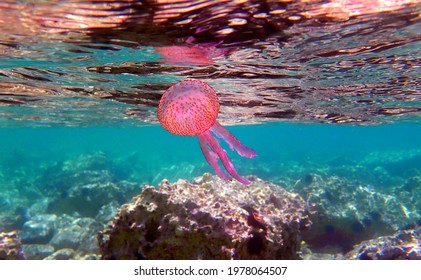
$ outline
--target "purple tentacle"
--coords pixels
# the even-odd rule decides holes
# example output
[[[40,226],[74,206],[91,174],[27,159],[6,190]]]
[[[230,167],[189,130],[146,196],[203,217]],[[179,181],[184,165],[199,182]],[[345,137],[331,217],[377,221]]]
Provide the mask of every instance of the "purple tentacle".
[[[255,157],[257,155],[255,151],[252,149],[244,145],[232,134],[217,121],[216,121],[214,125],[212,126],[211,130],[217,137],[221,138],[227,142],[232,150],[236,150],[239,155],[244,157],[251,158]]]
[[[233,180],[228,175],[221,170],[217,162],[218,158],[217,154],[212,150],[209,144],[209,143],[203,135],[202,137],[203,134],[199,135],[198,135],[200,147],[205,158],[209,165],[213,167],[217,175],[224,180],[229,181]]]
[[[214,137],[209,130],[198,136],[201,147],[204,152],[205,157],[209,164],[214,168],[216,173],[222,178],[225,179],[219,174],[222,173],[226,176],[221,170],[217,164],[215,154],[218,156],[225,168],[231,176],[240,182],[244,184],[250,184],[250,181],[243,178],[239,176],[235,168],[230,159],[227,155],[225,150],[220,146],[218,141]],[[212,152],[208,152],[211,148]]]

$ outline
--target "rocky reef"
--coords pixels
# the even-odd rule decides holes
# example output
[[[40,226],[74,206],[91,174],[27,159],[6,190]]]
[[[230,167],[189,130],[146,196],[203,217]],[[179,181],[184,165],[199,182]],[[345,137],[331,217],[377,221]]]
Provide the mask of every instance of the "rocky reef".
[[[54,214],[42,214],[32,218],[24,224],[23,228],[20,232],[20,237],[23,243],[23,250],[24,254],[27,259],[54,259],[58,256],[59,259],[77,259],[96,258],[95,254],[99,253],[96,238],[96,233],[103,227],[103,223],[101,223],[92,218],[86,217],[77,217],[66,215],[66,214],[58,216]]]
[[[314,224],[310,230],[304,233],[303,238],[316,252],[345,253],[351,250],[355,244],[377,237],[391,234],[400,229],[415,226],[420,220],[420,212],[416,208],[417,203],[414,203],[420,192],[416,190],[421,186],[420,181],[412,178],[402,186],[389,190],[383,190],[356,180],[349,180],[336,176],[326,176],[319,174],[308,174],[295,183],[294,189],[305,199],[308,204],[316,206],[315,214],[310,216]]]
[[[165,180],[160,183],[158,190],[147,185],[141,194],[135,198],[133,203],[123,205],[108,228],[99,233],[100,250],[104,259],[201,259],[273,259],[277,258],[292,259],[296,258],[315,259],[353,259],[357,258],[386,259],[413,259],[419,257],[419,230],[413,230],[420,226],[419,200],[421,181],[419,177],[411,177],[400,185],[393,188],[383,188],[360,181],[322,173],[309,173],[294,183],[285,180],[281,187],[254,177],[251,187],[245,187],[235,182],[226,183],[208,174],[189,182],[182,180],[172,184]]]
[[[141,190],[141,185],[121,179],[121,171],[102,151],[91,154],[74,157],[68,160],[54,162],[44,166],[40,164],[37,176],[32,181],[14,185],[10,183],[8,187],[0,197],[0,232],[16,231],[16,235],[22,244],[21,248],[22,256],[28,259],[95,259],[99,251],[96,237],[99,230],[112,219],[119,206],[128,201]],[[33,190],[29,191],[27,186],[32,186]],[[20,194],[17,190],[22,190]]]
[[[421,228],[416,228],[411,230],[401,230],[392,235],[379,237],[371,240],[365,241],[355,246],[353,250],[346,255],[348,259],[375,260],[421,260]]]
[[[405,259],[420,256],[415,241],[419,242],[419,231],[413,231],[421,225],[421,177],[417,168],[419,156],[394,156],[390,168],[381,168],[385,158],[371,155],[366,161],[367,166],[350,163],[336,164],[334,168],[318,163],[301,164],[286,161],[277,166],[272,163],[249,169],[263,180],[253,176],[251,186],[244,186],[235,182],[226,182],[207,174],[192,180],[175,178],[191,178],[192,174],[202,174],[202,169],[195,164],[171,165],[167,169],[160,165],[137,172],[133,166],[141,164],[136,153],[113,161],[107,153],[97,152],[34,165],[35,170],[1,167],[0,184],[3,188],[0,197],[0,232],[9,232],[3,234],[0,243],[1,258],[52,259],[274,259],[363,259]],[[158,178],[169,178],[174,184],[164,180],[155,188]],[[400,165],[400,176],[393,172]],[[6,163],[18,156],[14,154]],[[368,173],[361,173],[365,167]]]
[[[79,157],[55,165],[48,168],[38,180],[40,181],[40,190],[49,196],[49,200],[46,211],[49,213],[71,215],[75,213],[84,217],[90,217],[94,218],[104,209],[112,205],[120,205],[139,192],[140,188],[139,184],[122,180],[118,176],[122,171],[118,169],[114,163],[109,160],[104,152],[98,152],[93,154]],[[109,219],[101,222],[108,222]]]
[[[0,234],[0,260],[15,260],[24,259],[24,256],[22,252],[21,242],[20,241],[17,237],[16,232],[9,232],[7,233],[3,232],[1,233]]]
[[[114,219],[98,236],[100,250],[103,259],[301,259],[301,232],[311,226],[305,201],[297,194],[288,192],[279,186],[254,177],[248,177],[252,182],[250,186],[245,186],[235,181],[227,182],[209,174],[205,174],[190,182],[179,180],[173,184],[164,179],[157,189],[151,186],[145,186],[140,195],[134,197],[133,202],[122,205]]]

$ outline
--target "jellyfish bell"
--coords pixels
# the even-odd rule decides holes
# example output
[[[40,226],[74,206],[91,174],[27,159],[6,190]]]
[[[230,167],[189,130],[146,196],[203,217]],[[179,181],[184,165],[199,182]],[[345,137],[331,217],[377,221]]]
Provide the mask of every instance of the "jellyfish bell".
[[[158,119],[162,126],[168,131],[173,134],[185,136],[196,136],[210,129],[216,121],[220,109],[219,100],[215,90],[206,83],[196,80],[186,80],[173,85],[165,92],[160,101],[158,109]]]

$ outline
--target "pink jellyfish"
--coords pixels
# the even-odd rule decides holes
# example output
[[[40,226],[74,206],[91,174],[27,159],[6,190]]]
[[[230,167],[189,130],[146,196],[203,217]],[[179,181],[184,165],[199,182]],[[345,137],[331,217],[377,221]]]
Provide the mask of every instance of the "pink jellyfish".
[[[239,176],[226,152],[212,134],[212,132],[218,137],[226,141],[232,150],[235,149],[240,156],[252,158],[256,155],[255,151],[245,146],[216,120],[218,115],[220,106],[218,97],[216,91],[206,83],[196,80],[186,80],[177,83],[170,87],[163,95],[159,103],[158,114],[158,119],[162,126],[171,133],[178,135],[198,136],[201,149],[208,163],[212,166],[219,177],[225,180],[232,180],[229,176],[220,169],[217,160],[220,159],[224,167],[233,178],[244,184],[250,184],[250,181]]]

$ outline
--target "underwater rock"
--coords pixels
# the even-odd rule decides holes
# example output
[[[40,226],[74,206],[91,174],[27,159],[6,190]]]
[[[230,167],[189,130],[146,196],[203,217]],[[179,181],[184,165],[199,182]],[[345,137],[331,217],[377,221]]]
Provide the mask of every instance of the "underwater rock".
[[[74,211],[89,211],[86,213],[79,213],[83,216],[89,216],[93,217],[97,214],[96,211],[103,205],[116,200],[120,205],[139,192],[139,185],[124,180],[128,174],[123,174],[122,167],[109,159],[104,152],[98,152],[92,154],[84,155],[61,162],[57,162],[47,168],[39,177],[35,183],[43,193],[44,196],[48,196],[50,200],[47,211],[59,214],[67,213],[72,215]],[[91,207],[85,207],[87,202]],[[84,207],[79,207],[82,203]]]
[[[410,227],[421,226],[421,176],[416,176],[408,179],[401,187],[395,188],[394,195],[400,199],[404,205],[404,209],[408,216],[413,218],[410,220],[404,220],[408,223],[399,229],[405,229]]]
[[[23,243],[25,256],[29,259],[43,259],[62,249],[72,249],[81,259],[86,255],[97,254],[99,250],[96,238],[98,231],[103,228],[104,223],[99,222],[92,218],[66,215],[66,214],[60,216],[45,214],[40,214],[31,218],[24,226],[19,235]]]
[[[87,184],[76,184],[68,189],[65,195],[59,196],[52,200],[48,207],[49,212],[60,214],[64,213],[71,214],[76,212],[82,216],[89,217],[94,217],[98,215],[103,206],[113,202],[117,203],[120,205],[125,202],[140,189],[138,184],[125,181],[117,182],[105,181],[103,182],[99,182]]]
[[[91,218],[76,218],[65,215],[63,215],[60,219],[56,229],[55,233],[50,242],[51,246],[52,244],[56,250],[59,249],[70,248],[81,253],[95,253],[99,252],[98,247],[96,240],[96,234],[104,225],[100,223]]]
[[[64,248],[55,252],[49,256],[44,259],[47,260],[68,260],[73,259],[75,255],[75,251],[72,249],[68,248]]]
[[[80,226],[75,224],[70,225],[70,226],[58,229],[56,234],[52,238],[50,243],[57,249],[67,248],[71,248],[75,247],[79,244],[81,237],[82,239],[83,232]]]
[[[48,167],[37,180],[35,184],[39,187],[40,191],[48,198],[48,203],[44,211],[50,213],[60,215],[65,214],[74,215],[75,212],[82,216],[89,217],[95,217],[103,206],[113,202],[119,205],[126,202],[133,196],[139,192],[140,188],[139,184],[121,180],[122,175],[119,167],[108,159],[105,153],[99,152],[97,153],[81,156],[62,162],[58,162],[53,165]]]
[[[25,259],[25,258],[22,252],[22,248],[20,240],[17,237],[16,232],[11,232],[6,233],[4,232],[0,233],[0,260],[18,260]]]
[[[21,206],[13,206],[13,204],[17,202],[8,201],[7,207],[2,210],[0,205],[0,232],[6,232],[20,230],[25,222],[27,221],[28,217],[28,208]],[[2,199],[0,195],[0,204]]]
[[[316,174],[306,175],[306,176],[295,184],[294,190],[304,197],[308,205],[314,205],[318,212],[310,217],[314,224],[311,230],[304,233],[303,239],[310,244],[313,250],[323,253],[347,253],[356,243],[384,235],[388,235],[418,220],[420,215],[415,211],[407,210],[414,203],[406,202],[393,193],[380,192],[372,186],[356,181],[351,181],[335,176],[323,176]]]
[[[102,223],[102,224],[106,224],[114,218],[115,214],[118,209],[120,205],[116,202],[114,201],[104,205],[99,209],[98,213],[95,218],[96,221]]]
[[[55,229],[57,220],[57,216],[48,214],[41,214],[34,216],[24,224],[22,230],[19,235],[21,239],[24,244],[46,244],[50,241],[54,234]]]
[[[76,253],[74,257],[75,260],[99,260],[100,258],[101,257],[97,254],[84,254],[80,255]]]
[[[25,217],[22,216],[18,214],[3,214],[5,215],[0,215],[0,232],[7,232],[16,230],[20,230],[25,222]]]
[[[140,195],[135,197],[133,202],[122,206],[111,223],[97,235],[103,259],[300,259],[301,231],[308,228],[311,224],[305,206],[305,202],[298,194],[290,193],[276,185],[250,176],[251,184],[246,186],[235,181],[228,182],[206,173],[192,182],[181,180],[171,184],[166,179],[161,182],[158,190],[151,186],[145,186]]]
[[[36,183],[44,194],[56,196],[58,194],[65,196],[67,191],[73,186],[83,184],[90,184],[107,181],[113,181],[113,174],[108,170],[113,167],[112,163],[108,160],[104,152],[98,152],[93,154],[83,155],[61,162],[57,162],[53,165],[49,166],[45,170],[39,177]]]
[[[415,176],[414,177],[410,177],[401,187],[400,190],[402,191],[406,191],[413,194],[416,193],[421,193],[421,177]]]
[[[52,245],[46,244],[31,244],[25,245],[25,243],[22,247],[22,249],[26,259],[33,260],[40,260],[45,258],[53,253],[54,253],[55,249]]]
[[[375,260],[421,260],[421,228],[417,228],[412,230],[401,230],[392,235],[379,237],[371,240],[365,241],[355,246],[353,250],[346,255],[348,259]]]

